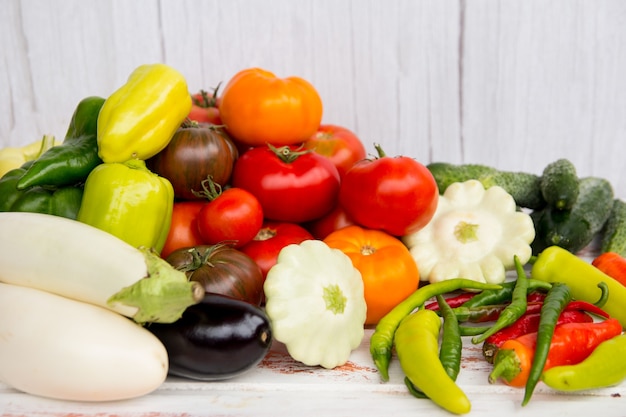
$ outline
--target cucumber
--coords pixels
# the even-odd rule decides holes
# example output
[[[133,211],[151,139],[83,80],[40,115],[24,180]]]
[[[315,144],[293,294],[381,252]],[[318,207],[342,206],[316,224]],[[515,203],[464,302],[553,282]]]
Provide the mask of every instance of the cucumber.
[[[495,185],[500,186],[512,196],[518,206],[534,210],[542,208],[546,206],[546,202],[541,194],[539,184],[542,178],[535,174],[523,172],[499,171],[498,172],[484,176],[479,179],[485,188]]]
[[[541,177],[531,173],[507,171],[498,170],[495,168],[484,165],[476,164],[462,164],[458,165],[440,162],[437,162],[427,165],[439,188],[441,195],[449,185],[455,182],[463,182],[471,179],[475,179],[481,182],[485,188],[497,185],[501,187],[510,194],[511,194],[518,206],[535,210],[545,207],[546,203],[541,193],[539,185]]]
[[[436,162],[427,165],[427,167],[435,179],[440,193],[442,195],[450,184],[457,182],[464,182],[471,179],[476,179],[495,173],[496,169],[485,165],[475,164],[466,164],[458,165],[442,162]]]
[[[535,227],[536,237],[532,244],[533,253],[537,254],[547,247],[554,245],[559,246],[573,253],[578,252],[590,243],[598,232],[600,232],[609,218],[613,205],[613,189],[607,180],[596,177],[586,177],[579,180],[579,189],[578,196],[571,210],[560,210],[548,205],[542,210],[531,213]]]
[[[573,206],[579,194],[579,180],[576,169],[573,163],[567,159],[559,159],[545,166],[540,183],[540,191],[548,206],[558,210],[570,210]]]
[[[623,257],[626,257],[626,202],[618,198],[613,200],[613,202],[610,216],[605,225],[601,245],[601,252],[614,252],[619,254]]]

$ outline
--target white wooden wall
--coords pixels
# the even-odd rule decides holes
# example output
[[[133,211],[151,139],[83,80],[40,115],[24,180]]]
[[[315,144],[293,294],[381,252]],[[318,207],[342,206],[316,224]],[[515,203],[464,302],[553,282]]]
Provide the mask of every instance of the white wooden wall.
[[[617,195],[626,198],[626,174],[624,150],[626,139],[626,0],[158,0],[0,0],[0,147],[25,144],[48,132],[62,137],[77,101],[88,95],[106,96],[120,86],[137,65],[158,61],[172,65],[186,75],[191,92],[225,82],[240,69],[258,65],[281,76],[298,75],[314,83],[325,104],[324,122],[339,124],[354,130],[373,153],[373,142],[380,142],[389,154],[411,155],[421,162],[485,163],[503,169],[540,173],[546,164],[561,157],[572,159],[581,175],[597,175],[611,180]]]

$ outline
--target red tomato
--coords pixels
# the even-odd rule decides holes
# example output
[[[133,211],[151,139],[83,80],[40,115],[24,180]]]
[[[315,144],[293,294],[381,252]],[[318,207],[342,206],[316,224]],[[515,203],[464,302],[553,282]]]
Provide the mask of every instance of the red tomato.
[[[271,145],[249,149],[235,162],[232,178],[232,185],[249,191],[259,199],[266,219],[285,222],[300,223],[313,220],[329,213],[336,204],[340,181],[337,169],[329,160],[312,151],[299,152],[292,147],[275,148]]]
[[[313,236],[305,229],[301,226],[293,223],[278,222],[266,221],[253,240],[239,249],[241,251],[251,257],[260,266],[264,279],[270,268],[276,264],[278,255],[281,249],[290,244],[298,244],[305,240],[313,239]]]
[[[392,157],[386,156],[380,146],[376,145],[379,154],[377,158],[364,160],[357,163],[347,172],[342,181],[338,199],[348,215],[358,224],[367,228],[385,231],[395,236],[402,236],[417,231],[426,225],[434,214],[438,201],[438,188],[433,176],[427,168],[412,158],[404,156]]]
[[[316,133],[304,142],[304,148],[313,150],[317,153],[330,159],[337,168],[341,177],[352,167],[354,163],[363,159],[366,157],[366,150],[360,139],[351,131],[343,127],[327,124],[319,127]]]
[[[209,123],[217,125],[222,125],[222,122],[219,109],[220,98],[217,96],[219,87],[219,85],[214,89],[212,94],[204,90],[192,95],[192,107],[188,116],[189,119],[201,123]]]
[[[246,190],[238,188],[229,188],[212,196],[212,200],[204,205],[198,214],[198,229],[204,242],[211,245],[228,241],[236,248],[243,246],[255,237],[263,224],[263,212],[260,204],[256,197]]]
[[[164,246],[161,252],[161,257],[165,258],[174,251],[180,248],[199,245],[203,243],[202,237],[200,236],[197,223],[197,216],[200,211],[207,202],[201,201],[183,201],[174,203],[172,214],[172,220],[168,235]]]
[[[323,109],[321,98],[314,87],[307,81],[298,77],[277,78],[273,73],[259,68],[249,68],[239,72],[228,82],[221,97],[220,109],[221,117],[229,133],[237,140],[250,146],[262,146],[268,142],[278,146],[298,144],[310,137],[320,125]]]
[[[355,224],[353,220],[349,217],[341,205],[337,204],[335,208],[331,212],[320,218],[305,224],[304,227],[317,239],[321,240],[331,233],[342,228]]]

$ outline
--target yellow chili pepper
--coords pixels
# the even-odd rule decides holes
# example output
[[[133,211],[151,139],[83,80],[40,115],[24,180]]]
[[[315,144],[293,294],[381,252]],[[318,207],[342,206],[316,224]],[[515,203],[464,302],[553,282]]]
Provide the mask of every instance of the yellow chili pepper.
[[[146,160],[164,149],[189,113],[192,103],[185,78],[175,69],[164,64],[148,64],[137,67],[130,75],[127,82],[106,99],[98,117],[97,136],[99,155],[105,163],[124,162],[130,159]]]
[[[457,414],[464,414],[471,411],[471,403],[463,391],[447,373],[439,357],[439,334],[441,326],[441,319],[434,311],[427,309],[421,309],[405,317],[397,328],[394,339],[396,350],[402,370],[413,385],[438,405],[448,411]]]
[[[36,159],[50,148],[59,144],[60,142],[55,140],[55,137],[51,135],[44,135],[42,139],[36,141],[21,147],[8,147],[0,149],[0,178],[13,169],[20,168],[25,163]]]

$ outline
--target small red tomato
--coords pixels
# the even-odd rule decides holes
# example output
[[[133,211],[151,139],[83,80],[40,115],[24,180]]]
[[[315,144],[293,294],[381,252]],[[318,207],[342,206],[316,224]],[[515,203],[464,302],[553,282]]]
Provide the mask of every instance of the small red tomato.
[[[358,224],[367,228],[385,231],[395,236],[402,236],[419,230],[427,224],[434,214],[438,203],[438,188],[433,176],[427,168],[412,158],[404,156],[392,157],[386,156],[381,147],[377,144],[378,158],[363,160],[357,163],[347,172],[342,181],[339,196],[340,203],[348,215]]]
[[[263,211],[261,205],[256,197],[248,191],[238,188],[229,188],[223,191],[214,184],[210,191],[206,189],[210,201],[204,205],[198,214],[198,229],[204,243],[213,245],[222,242],[231,242],[234,248],[239,248],[252,240],[257,234],[263,223]],[[206,180],[210,183],[210,179]]]
[[[353,132],[346,128],[336,125],[326,124],[320,126],[315,134],[303,144],[306,149],[311,149],[321,155],[330,159],[337,168],[341,177],[358,161],[363,160],[366,156],[366,150],[360,139]]]
[[[203,201],[182,201],[174,203],[173,207],[171,224],[165,244],[161,252],[161,257],[165,258],[171,253],[179,248],[196,246],[202,244],[202,238],[199,233],[197,222],[197,215],[206,203]]]
[[[192,107],[188,116],[189,119],[200,123],[209,123],[217,125],[222,125],[222,122],[219,109],[219,97],[217,96],[219,87],[219,84],[213,91],[211,94],[204,90],[201,90],[197,93],[192,95]]]
[[[311,222],[305,224],[304,227],[317,239],[321,240],[331,233],[341,228],[355,224],[353,220],[349,217],[341,205],[338,204],[331,212],[324,216]]]
[[[313,239],[312,235],[300,225],[292,223],[266,221],[253,239],[245,245],[239,249],[256,261],[265,277],[270,268],[276,264],[278,255],[281,249],[290,244],[298,244],[305,240]]]
[[[232,186],[245,189],[257,197],[262,205],[265,218],[270,220],[295,223],[310,221],[320,217],[331,211],[336,204],[340,181],[337,169],[329,160],[312,151],[286,146],[277,148],[268,144],[267,146],[253,148],[247,151],[235,162],[232,177]]]

